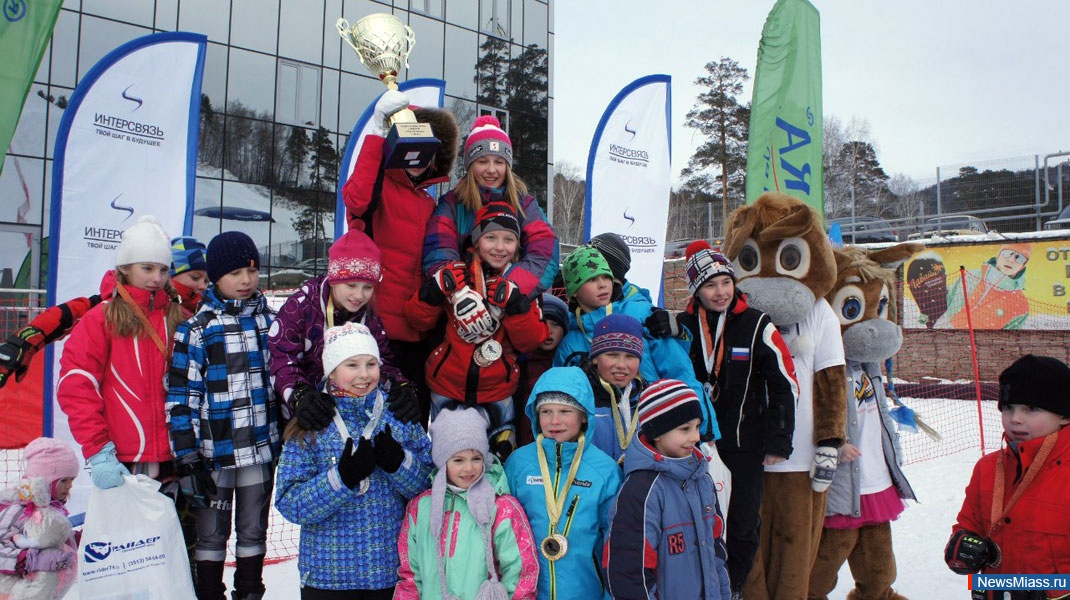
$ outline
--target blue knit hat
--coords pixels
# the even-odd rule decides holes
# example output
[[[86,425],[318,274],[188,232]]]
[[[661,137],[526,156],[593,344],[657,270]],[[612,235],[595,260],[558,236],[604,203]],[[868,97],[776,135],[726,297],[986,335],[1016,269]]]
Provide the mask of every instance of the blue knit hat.
[[[548,292],[542,293],[542,309],[544,321],[553,321],[559,324],[563,328],[567,330],[568,326],[568,308],[566,303],[556,296]]]
[[[592,359],[603,353],[612,351],[625,352],[633,355],[642,358],[644,349],[643,340],[643,326],[632,316],[616,313],[608,316],[597,322],[594,328],[594,335],[590,345],[589,355]]]
[[[259,269],[260,265],[260,255],[253,240],[247,234],[237,231],[227,231],[217,235],[208,243],[207,254],[213,258],[207,266],[209,280],[213,283],[217,282],[221,277],[235,270],[250,266]]]
[[[188,271],[207,270],[206,249],[205,245],[193,237],[187,236],[173,238],[171,242],[172,260],[170,273],[172,277]]]

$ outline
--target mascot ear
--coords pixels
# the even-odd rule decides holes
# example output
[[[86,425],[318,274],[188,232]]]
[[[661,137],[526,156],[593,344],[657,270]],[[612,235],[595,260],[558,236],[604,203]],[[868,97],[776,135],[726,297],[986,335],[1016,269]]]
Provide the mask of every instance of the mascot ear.
[[[729,260],[735,260],[738,256],[748,238],[756,227],[759,215],[758,210],[754,205],[746,205],[735,209],[729,216],[725,231],[725,239],[722,252]]]
[[[761,233],[761,241],[778,240],[790,237],[803,237],[812,229],[814,224],[819,222],[816,212],[806,205],[798,204],[790,207],[789,214],[767,227]]]
[[[849,253],[837,248],[833,248],[833,253],[836,263],[836,273],[841,273],[850,267],[851,263],[855,260],[855,256],[853,256]],[[829,292],[829,296],[835,290],[835,286],[834,289]]]
[[[919,243],[911,242],[907,242],[879,250],[870,253],[869,258],[875,262],[880,264],[885,268],[894,270],[905,261],[916,254],[924,250],[924,245]]]

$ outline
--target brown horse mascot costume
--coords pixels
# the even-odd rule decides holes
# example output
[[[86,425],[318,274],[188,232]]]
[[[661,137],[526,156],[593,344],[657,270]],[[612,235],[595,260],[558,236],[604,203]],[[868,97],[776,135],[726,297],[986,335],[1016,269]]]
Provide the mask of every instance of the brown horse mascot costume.
[[[800,390],[791,457],[783,462],[765,467],[759,549],[751,572],[742,590],[745,600],[807,599],[810,571],[817,554],[825,513],[825,493],[835,473],[839,447],[844,443],[846,414],[846,375],[839,321],[824,297],[836,282],[836,262],[817,213],[796,198],[776,193],[765,193],[753,204],[734,210],[727,225],[724,254],[733,261],[740,290],[747,294],[750,305],[768,314],[791,350]]]
[[[898,433],[888,410],[881,365],[898,351],[902,343],[902,333],[896,322],[895,267],[924,248],[921,244],[906,243],[871,252],[858,246],[834,250],[838,270],[836,284],[826,297],[840,321],[847,367],[848,411],[847,441],[841,449],[840,460],[833,482],[827,493],[825,524],[816,562],[810,574],[809,593],[811,599],[824,599],[836,587],[837,575],[844,561],[848,563],[856,585],[848,594],[848,600],[906,600],[892,589],[896,574],[890,523],[904,510],[903,499],[915,500],[915,494],[900,468],[902,457]]]

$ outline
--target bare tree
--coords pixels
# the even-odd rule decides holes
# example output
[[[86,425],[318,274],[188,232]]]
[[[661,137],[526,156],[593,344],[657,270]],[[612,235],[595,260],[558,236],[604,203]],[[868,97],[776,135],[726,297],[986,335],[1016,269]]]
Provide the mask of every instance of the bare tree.
[[[574,164],[562,161],[555,164],[553,181],[554,199],[552,222],[560,243],[568,245],[577,245],[582,243],[586,185],[582,172],[579,167]]]

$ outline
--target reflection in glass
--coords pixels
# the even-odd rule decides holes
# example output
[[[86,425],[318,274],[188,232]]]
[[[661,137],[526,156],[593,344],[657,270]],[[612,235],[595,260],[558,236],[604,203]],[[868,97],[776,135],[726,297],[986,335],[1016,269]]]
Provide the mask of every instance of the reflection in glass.
[[[367,108],[386,90],[385,86],[376,79],[369,76],[360,76],[342,72],[341,77],[339,129],[347,133],[351,132],[356,122]]]
[[[465,28],[475,30],[479,30],[479,0],[451,0],[447,3],[446,10],[447,21]]]
[[[343,46],[343,42],[337,31],[335,24],[338,18],[342,16],[342,0],[324,0],[325,4],[322,27],[320,33],[323,45],[323,66],[336,69],[340,67]]]
[[[179,30],[202,33],[208,36],[209,41],[224,44],[228,43],[230,18],[230,8],[229,3],[212,0],[182,0],[179,10]]]
[[[524,0],[524,27],[523,32],[524,36],[523,43],[526,47],[533,44],[540,48],[547,49],[548,15],[549,11],[547,5],[541,3],[536,0]]]
[[[63,112],[67,105],[68,100],[73,93],[73,89],[54,86],[51,89],[51,98],[55,99],[49,102],[47,108],[47,125],[46,156],[51,158],[54,152],[55,142]]]
[[[221,169],[211,167],[201,164],[198,168],[198,176],[196,180],[195,197],[195,210],[218,207],[222,206],[222,182],[219,178]],[[222,220],[201,216],[194,214],[192,235],[203,243],[207,244],[211,238],[221,232]]]
[[[446,30],[444,54],[446,58],[444,78],[446,82],[446,94],[467,98],[472,100],[476,99],[476,84],[473,79],[471,66],[475,63],[477,55],[478,36],[474,32],[450,25],[446,25]]]
[[[154,3],[141,0],[82,0],[82,13],[101,16],[147,27],[153,27]]]
[[[323,80],[322,85],[320,120],[320,124],[333,132],[338,130],[339,71],[328,69],[324,69],[322,73]]]
[[[102,58],[117,47],[128,41],[151,33],[151,29],[143,28],[89,16],[82,16],[81,43],[78,53],[78,77],[82,77]]]
[[[229,78],[227,105],[227,114],[254,115],[260,118],[271,119],[273,114],[275,79],[275,58],[271,56],[255,53],[231,47],[230,53]]]
[[[270,122],[228,115],[225,120],[224,132],[223,163],[225,169],[224,178],[229,179],[233,178],[243,182],[256,183],[268,183],[270,179],[274,125]]]
[[[155,5],[155,17],[154,28],[158,30],[169,31],[177,31],[182,29],[177,26],[179,0],[156,0]]]
[[[417,43],[408,59],[409,65],[407,79],[426,77],[441,79],[443,71],[443,23],[416,14],[409,16],[409,25],[414,31]]]
[[[410,0],[410,11],[422,14],[438,19],[444,18],[444,0]]]
[[[0,175],[0,198],[5,199],[0,204],[0,221],[27,224],[39,224],[41,217],[41,204],[44,169],[44,160],[37,158],[29,158],[8,154],[4,162],[4,168]]]
[[[310,126],[315,126],[319,123],[320,93],[320,67],[280,59],[278,65],[278,79],[276,105],[276,120],[283,123]]]
[[[275,54],[276,46],[276,34],[278,30],[278,19],[279,7],[278,0],[232,0],[231,44],[237,46],[271,54]],[[234,71],[232,67],[232,76]]]
[[[489,34],[506,40],[510,39],[511,33],[510,8],[511,0],[480,0],[480,11],[479,32]]]
[[[45,121],[49,102],[45,86],[35,84],[31,86],[22,108],[21,114],[7,151],[17,154],[39,157],[44,155],[46,130]]]
[[[223,112],[224,102],[226,97],[227,48],[219,44],[208,42],[202,79],[202,94],[208,96],[218,111]]]
[[[319,2],[307,2],[307,0],[282,0],[280,20],[282,25],[279,30],[279,43],[278,52],[280,57],[294,58],[301,61],[318,64],[321,58],[320,31],[324,20],[323,5]]]
[[[60,85],[73,88],[77,83],[76,79],[78,31],[78,18],[77,14],[61,10],[57,19],[52,38],[49,53],[44,56],[43,60],[51,60],[51,85]]]

